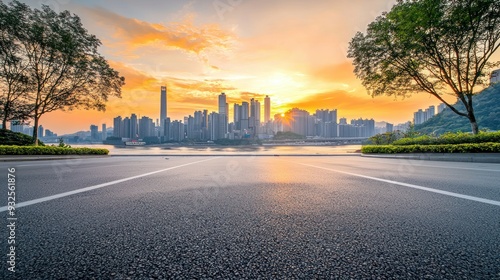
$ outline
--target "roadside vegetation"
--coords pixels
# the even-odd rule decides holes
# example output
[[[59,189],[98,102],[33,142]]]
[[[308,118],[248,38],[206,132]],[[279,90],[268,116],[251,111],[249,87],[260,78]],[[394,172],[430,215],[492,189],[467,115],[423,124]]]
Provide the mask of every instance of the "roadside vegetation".
[[[289,131],[284,132],[278,131],[280,132],[277,132],[273,139],[274,140],[289,140],[302,139],[306,139],[306,137],[302,135],[294,133]]]
[[[106,149],[86,148],[73,148],[69,145],[65,144],[61,138],[58,145],[46,145],[39,140],[37,147],[34,144],[33,138],[24,134],[1,129],[0,132],[0,155],[107,155],[110,151]]]
[[[374,136],[369,139],[368,144],[363,146],[361,151],[364,153],[500,153],[500,132],[487,132],[481,131],[477,134],[460,132],[454,133],[446,133],[440,136],[422,135],[410,129],[410,133],[406,133],[396,132],[380,134]]]

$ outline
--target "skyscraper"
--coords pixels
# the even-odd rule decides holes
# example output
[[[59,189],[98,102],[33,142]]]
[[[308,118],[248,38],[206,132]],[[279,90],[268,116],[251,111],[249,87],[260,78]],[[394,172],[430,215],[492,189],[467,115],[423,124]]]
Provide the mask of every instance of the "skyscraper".
[[[97,141],[99,140],[98,135],[98,126],[96,125],[91,125],[90,128],[91,141]]]
[[[42,125],[39,125],[38,130],[38,137],[44,137],[44,133],[43,135],[44,129]]]
[[[107,138],[107,128],[106,124],[102,124],[102,132],[101,136],[103,141],[105,141]]]
[[[130,138],[135,139],[137,139],[139,135],[138,134],[138,122],[137,115],[135,114],[131,114],[130,121]]]
[[[264,100],[264,122],[267,123],[270,119],[271,114],[270,113],[270,97],[267,95]]]
[[[249,103],[247,102],[242,102],[240,114],[240,130],[245,130],[249,129],[250,126],[249,121]]]
[[[160,111],[160,126],[162,130],[164,127],[165,120],[167,117],[167,90],[166,86],[161,86]]]
[[[221,130],[219,133],[223,135],[226,133],[227,133],[228,113],[228,105],[226,101],[226,96],[224,92],[219,95],[218,102],[219,113],[221,120],[220,126]]]
[[[113,136],[116,137],[124,137],[123,134],[124,133],[123,128],[123,122],[121,116],[120,116],[113,118]]]
[[[222,115],[222,114],[227,116],[227,112],[228,113],[226,105],[227,105],[226,98],[226,96],[224,92],[218,96],[218,113]]]
[[[254,135],[258,133],[259,133],[258,130],[260,126],[260,122],[261,108],[260,103],[259,101],[252,98],[250,104],[250,110],[249,127],[253,129],[253,133]]]

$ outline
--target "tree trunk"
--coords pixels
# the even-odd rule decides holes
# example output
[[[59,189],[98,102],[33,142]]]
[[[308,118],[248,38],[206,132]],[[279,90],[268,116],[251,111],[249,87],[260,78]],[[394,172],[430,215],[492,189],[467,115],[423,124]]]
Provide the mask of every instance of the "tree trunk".
[[[7,128],[7,120],[9,115],[8,110],[9,112],[9,102],[8,100],[6,104],[5,104],[3,109],[4,113],[2,117],[2,129],[6,130]]]
[[[35,113],[34,122],[33,134],[34,144],[36,146],[38,146],[38,128],[39,118]]]
[[[479,133],[479,129],[475,116],[473,112],[469,112],[468,117],[469,120],[471,125],[472,133],[475,135]]]

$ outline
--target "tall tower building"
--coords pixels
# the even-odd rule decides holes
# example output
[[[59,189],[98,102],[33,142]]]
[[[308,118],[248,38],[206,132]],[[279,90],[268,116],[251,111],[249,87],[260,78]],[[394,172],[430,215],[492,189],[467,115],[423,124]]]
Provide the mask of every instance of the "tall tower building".
[[[131,114],[130,121],[130,136],[128,136],[132,139],[137,139],[138,137],[138,122],[137,115],[135,114]]]
[[[267,95],[264,100],[264,122],[267,123],[269,122],[271,114],[270,111],[270,105],[271,107],[270,101],[270,97]]]
[[[227,115],[227,109],[226,104],[227,106],[226,97],[226,96],[224,92],[218,96],[218,113],[221,114],[228,116]]]
[[[221,116],[221,121],[222,123],[220,124],[221,130],[221,132],[219,132],[223,134],[227,133],[228,113],[228,105],[226,100],[226,96],[224,92],[219,95],[218,100],[219,115]]]
[[[247,102],[242,102],[241,108],[240,111],[240,129],[243,130],[249,129],[250,125],[249,120],[249,103]]]
[[[167,90],[166,86],[161,86],[160,111],[160,126],[162,130],[164,127],[165,120],[167,117]]]
[[[102,124],[102,139],[104,142],[107,138],[107,128],[106,124]]]

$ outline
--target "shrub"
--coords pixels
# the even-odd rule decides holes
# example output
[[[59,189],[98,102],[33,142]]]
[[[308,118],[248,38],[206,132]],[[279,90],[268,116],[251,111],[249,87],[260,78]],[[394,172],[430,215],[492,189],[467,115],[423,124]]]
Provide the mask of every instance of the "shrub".
[[[446,133],[438,137],[434,137],[426,135],[421,136],[414,138],[404,138],[397,140],[392,143],[394,145],[431,145],[454,144],[477,143],[486,143],[493,142],[500,143],[500,132],[481,132],[476,135],[470,133],[458,132],[456,133]]]
[[[0,146],[0,155],[107,155],[110,151],[106,149],[84,148],[73,148],[50,146]]]
[[[389,154],[396,153],[500,153],[500,143],[488,142],[490,143],[479,143],[457,144],[422,145],[417,144],[413,145],[371,145],[363,146],[361,150],[363,154],[364,153],[385,153]]]
[[[398,131],[394,131],[396,132],[388,132],[380,134],[375,135],[369,138],[367,142],[368,142],[368,144],[380,145],[384,145],[391,144],[402,137],[402,133]]]
[[[13,132],[9,130],[5,129],[0,129],[0,145],[11,145],[24,146],[28,146],[33,145],[34,141],[32,137],[24,134],[23,133]],[[39,140],[39,144],[40,146],[44,146],[43,142]]]

